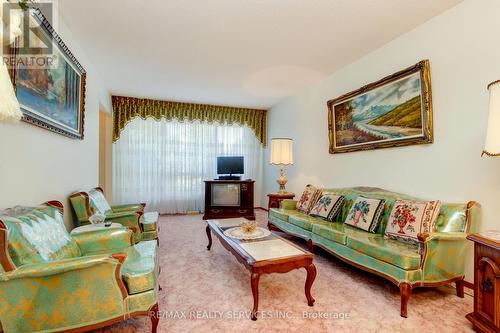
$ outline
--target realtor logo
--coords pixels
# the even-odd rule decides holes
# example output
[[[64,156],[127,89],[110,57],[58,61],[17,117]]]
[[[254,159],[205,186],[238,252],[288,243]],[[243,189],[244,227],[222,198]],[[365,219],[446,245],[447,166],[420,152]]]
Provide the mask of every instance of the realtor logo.
[[[3,44],[11,47],[4,47],[3,63],[9,67],[13,67],[20,64],[26,67],[41,67],[45,68],[53,66],[55,61],[53,54],[54,40],[45,22],[53,22],[54,4],[52,1],[42,1],[34,3],[26,0],[17,2],[12,2],[4,0],[0,0],[2,2],[1,15],[1,27],[0,34]]]

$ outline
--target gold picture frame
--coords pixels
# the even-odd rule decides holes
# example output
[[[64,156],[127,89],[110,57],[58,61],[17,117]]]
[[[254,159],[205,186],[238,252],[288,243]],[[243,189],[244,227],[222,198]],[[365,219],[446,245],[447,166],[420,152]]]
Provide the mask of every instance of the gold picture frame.
[[[412,66],[327,102],[328,112],[329,152],[333,154],[402,146],[433,143],[433,125],[431,85],[429,60],[424,60]]]

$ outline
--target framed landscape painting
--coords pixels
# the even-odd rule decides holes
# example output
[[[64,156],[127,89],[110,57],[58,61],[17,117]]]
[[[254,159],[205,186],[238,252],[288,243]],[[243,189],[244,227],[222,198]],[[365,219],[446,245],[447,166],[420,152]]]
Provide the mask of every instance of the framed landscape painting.
[[[417,144],[433,143],[432,110],[432,103],[429,60],[424,60],[411,67],[332,100],[328,101],[329,153],[340,153]]]
[[[10,51],[16,59],[16,65],[11,71],[16,92],[23,114],[22,120],[72,138],[83,139],[84,133],[84,121],[86,72],[43,15],[38,9],[31,12],[32,18],[39,24],[31,29],[32,35],[39,37],[38,45],[45,45],[45,48],[39,47],[30,47],[27,52],[26,48],[27,42],[20,37],[16,42],[14,48]],[[31,64],[30,59],[35,59],[39,65]],[[29,43],[33,44],[31,38]]]

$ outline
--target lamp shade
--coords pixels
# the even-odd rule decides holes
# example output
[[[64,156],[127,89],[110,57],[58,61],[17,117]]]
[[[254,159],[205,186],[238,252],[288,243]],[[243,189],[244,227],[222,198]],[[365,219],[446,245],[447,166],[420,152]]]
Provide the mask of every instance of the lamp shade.
[[[288,165],[293,164],[293,140],[289,138],[272,138],[271,141],[271,151],[270,164],[283,165]]]
[[[483,153],[489,156],[500,156],[500,80],[493,82],[488,85],[489,95],[489,110],[488,125],[485,145]]]

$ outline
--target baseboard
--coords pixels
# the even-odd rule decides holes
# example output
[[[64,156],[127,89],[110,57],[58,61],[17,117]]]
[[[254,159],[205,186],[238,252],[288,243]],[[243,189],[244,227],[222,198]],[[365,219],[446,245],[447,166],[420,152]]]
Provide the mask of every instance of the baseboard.
[[[474,290],[474,283],[469,282],[465,280],[464,281],[464,287],[469,289]]]
[[[254,207],[254,209],[257,209],[262,210],[268,212],[268,209],[261,207]]]

